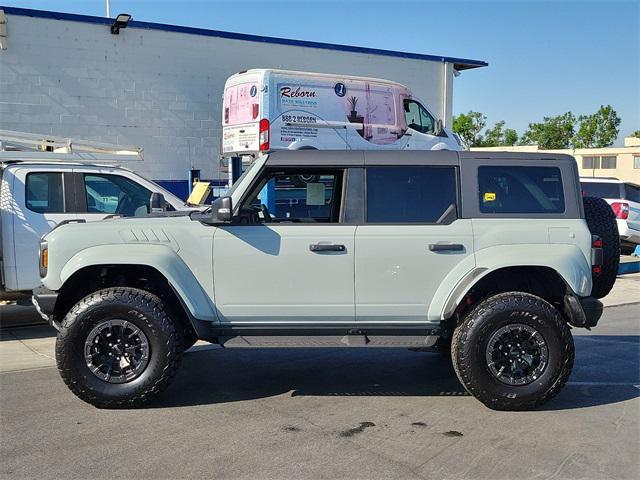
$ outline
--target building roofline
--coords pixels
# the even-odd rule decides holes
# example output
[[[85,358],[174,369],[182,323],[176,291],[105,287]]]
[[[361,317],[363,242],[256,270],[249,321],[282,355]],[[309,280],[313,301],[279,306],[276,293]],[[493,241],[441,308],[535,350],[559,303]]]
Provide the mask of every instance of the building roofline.
[[[488,66],[487,62],[478,60],[434,55],[421,54],[347,45],[336,44],[263,36],[222,31],[149,22],[130,20],[128,27],[205,36],[265,43],[313,48],[405,58],[419,60],[453,63],[456,70],[463,70]],[[4,6],[0,5],[0,10],[4,10],[5,14],[70,21],[103,25],[111,25],[115,19],[110,18],[50,11]]]

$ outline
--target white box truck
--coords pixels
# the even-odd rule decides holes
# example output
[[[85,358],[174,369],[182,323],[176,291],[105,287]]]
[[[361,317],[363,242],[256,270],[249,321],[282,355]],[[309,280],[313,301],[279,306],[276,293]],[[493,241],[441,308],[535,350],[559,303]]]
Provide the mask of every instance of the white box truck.
[[[226,82],[223,97],[223,127],[222,156],[227,157],[257,154],[262,151],[285,149],[325,149],[454,150],[462,150],[460,139],[451,131],[442,127],[442,122],[434,117],[420,100],[415,98],[408,87],[388,80],[344,75],[264,69],[252,69],[232,75]]]

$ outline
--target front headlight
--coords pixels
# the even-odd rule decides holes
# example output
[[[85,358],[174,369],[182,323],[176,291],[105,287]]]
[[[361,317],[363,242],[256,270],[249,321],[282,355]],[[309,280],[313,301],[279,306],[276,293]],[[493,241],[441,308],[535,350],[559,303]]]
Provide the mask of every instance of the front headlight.
[[[48,243],[45,241],[41,241],[39,251],[39,269],[40,277],[42,278],[46,276],[48,267]]]

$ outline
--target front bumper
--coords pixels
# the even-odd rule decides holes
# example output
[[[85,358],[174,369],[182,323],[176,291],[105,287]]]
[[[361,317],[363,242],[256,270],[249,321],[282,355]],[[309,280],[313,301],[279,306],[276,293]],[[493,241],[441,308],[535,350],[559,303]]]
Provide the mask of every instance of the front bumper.
[[[54,312],[58,296],[58,292],[47,289],[44,287],[40,287],[33,290],[32,302],[40,315],[48,322],[58,330],[60,330],[60,325],[54,318]]]

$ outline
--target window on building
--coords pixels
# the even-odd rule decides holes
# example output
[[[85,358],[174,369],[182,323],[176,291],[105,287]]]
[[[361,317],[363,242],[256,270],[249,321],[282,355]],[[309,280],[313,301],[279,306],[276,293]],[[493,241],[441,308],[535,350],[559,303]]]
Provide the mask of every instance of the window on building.
[[[539,167],[513,166],[485,166],[479,167],[478,179],[479,183],[479,202],[481,213],[521,213],[525,214],[546,213],[561,213],[565,211],[562,181],[560,169],[556,167]]]
[[[366,172],[366,181],[367,193],[366,206],[367,210],[366,217],[368,223],[436,223],[451,205],[456,205],[456,175],[454,167],[417,166],[413,167],[367,167]]]
[[[633,161],[633,168],[636,169],[640,169],[640,155],[635,155]]]
[[[585,169],[599,169],[600,167],[600,161],[599,157],[589,156],[583,156],[582,161],[582,168]]]
[[[582,169],[615,169],[617,165],[617,156],[582,156]]]
[[[38,213],[61,213],[65,212],[64,205],[64,199],[62,173],[44,172],[35,172],[27,174],[26,181],[26,205],[28,209]]]
[[[127,178],[119,175],[99,174],[84,174],[85,189],[88,213],[115,214],[126,216],[134,216],[145,215],[149,212],[150,190]]]
[[[615,169],[616,167],[617,161],[617,157],[615,156],[602,156],[601,159],[601,168],[604,169]]]

